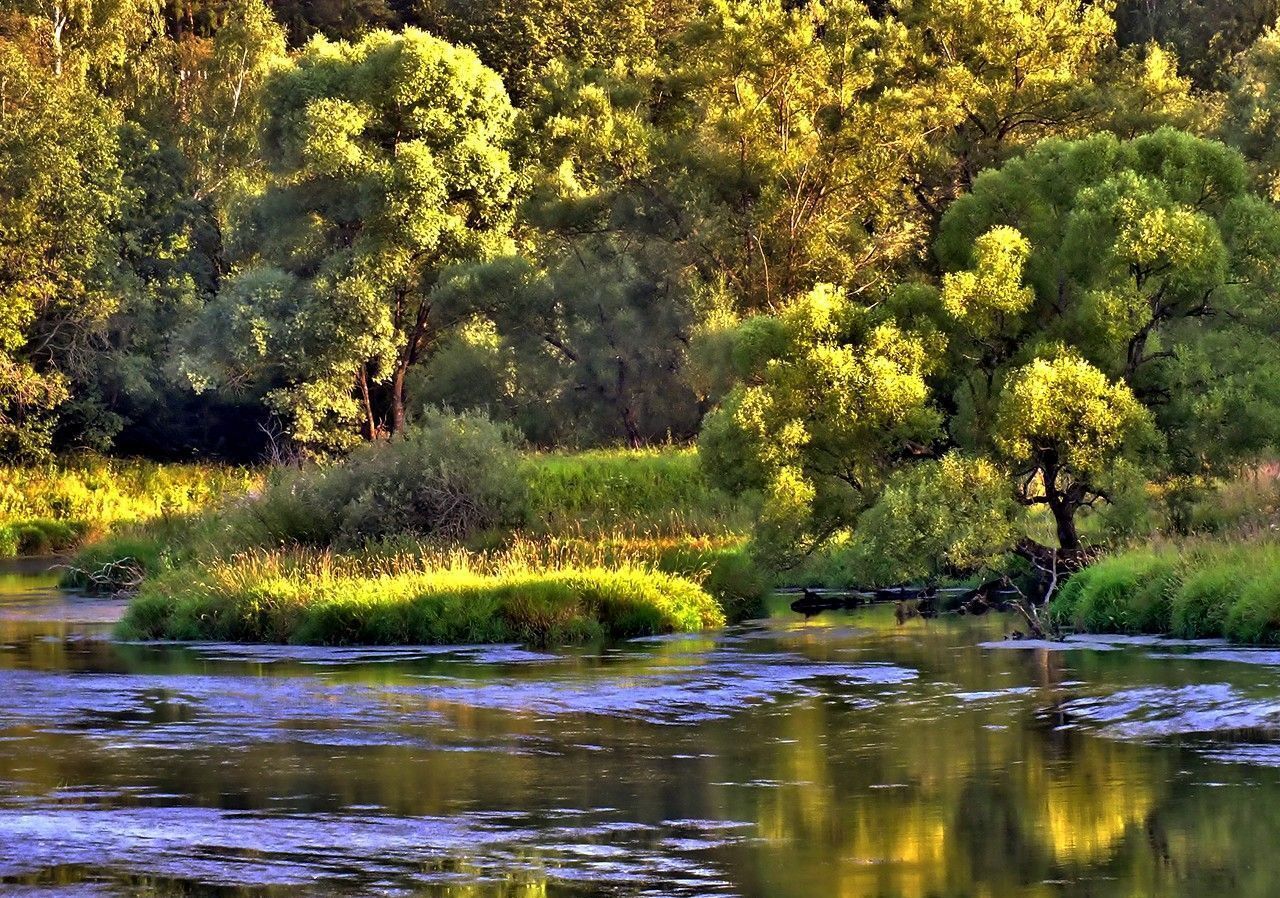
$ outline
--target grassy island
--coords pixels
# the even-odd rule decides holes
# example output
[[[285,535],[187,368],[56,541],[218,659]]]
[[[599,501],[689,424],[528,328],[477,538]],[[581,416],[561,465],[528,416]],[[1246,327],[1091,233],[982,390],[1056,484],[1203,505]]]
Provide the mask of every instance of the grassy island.
[[[637,568],[516,571],[487,574],[461,567],[423,568],[411,562],[354,565],[323,554],[251,553],[207,564],[194,576],[186,569],[149,581],[132,603],[118,630],[124,638],[232,641],[340,645],[458,644],[521,642],[541,645],[689,631],[724,625],[725,617],[715,599],[690,579]]]

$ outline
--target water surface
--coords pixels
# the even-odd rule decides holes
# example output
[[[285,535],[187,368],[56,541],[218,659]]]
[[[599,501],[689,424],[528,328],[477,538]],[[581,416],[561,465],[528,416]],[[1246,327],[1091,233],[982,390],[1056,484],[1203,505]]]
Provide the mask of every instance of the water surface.
[[[931,896],[1273,896],[1280,873],[1280,653],[1204,643],[1135,639],[1082,639],[1061,643],[1004,642],[1015,622],[996,618],[895,622],[890,609],[804,620],[783,610],[769,620],[703,636],[638,641],[608,648],[536,651],[514,646],[406,649],[325,649],[265,646],[119,644],[107,638],[122,603],[60,594],[49,574],[0,572],[0,892],[28,895],[796,896]]]

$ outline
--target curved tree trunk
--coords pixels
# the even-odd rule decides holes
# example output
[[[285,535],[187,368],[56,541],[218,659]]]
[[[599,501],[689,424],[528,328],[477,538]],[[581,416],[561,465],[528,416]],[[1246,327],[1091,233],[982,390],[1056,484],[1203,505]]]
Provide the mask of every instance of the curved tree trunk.
[[[1049,495],[1049,506],[1054,518],[1057,537],[1060,547],[1064,554],[1074,555],[1079,553],[1082,549],[1075,518],[1077,509],[1075,504],[1060,495]]]

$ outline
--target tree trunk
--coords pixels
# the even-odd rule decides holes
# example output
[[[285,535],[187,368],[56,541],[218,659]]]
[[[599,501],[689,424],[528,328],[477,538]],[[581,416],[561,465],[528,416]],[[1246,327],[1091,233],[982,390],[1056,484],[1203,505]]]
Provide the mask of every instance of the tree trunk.
[[[1076,506],[1065,497],[1058,493],[1052,491],[1048,497],[1049,507],[1054,518],[1059,545],[1064,554],[1077,555],[1081,552],[1082,546],[1078,533],[1075,520]]]
[[[377,436],[377,427],[369,387],[367,366],[361,365],[357,377],[357,384],[359,388],[361,401],[365,419],[363,424],[366,440],[373,441]]]
[[[391,431],[393,435],[403,433],[406,428],[405,382],[407,372],[408,362],[397,364],[392,380],[391,401],[392,423]]]

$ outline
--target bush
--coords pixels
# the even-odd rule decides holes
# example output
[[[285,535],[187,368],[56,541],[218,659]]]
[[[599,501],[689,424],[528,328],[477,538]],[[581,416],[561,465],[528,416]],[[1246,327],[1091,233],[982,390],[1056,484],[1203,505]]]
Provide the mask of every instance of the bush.
[[[1206,638],[1223,636],[1230,607],[1241,594],[1246,579],[1243,572],[1215,559],[1205,567],[1189,572],[1174,593],[1172,602],[1170,634],[1182,638]]]
[[[520,457],[512,435],[480,414],[453,415],[430,410],[406,433],[389,441],[361,446],[339,465],[278,475],[258,500],[246,504],[232,525],[243,545],[278,545],[284,543],[349,546],[401,536],[438,540],[459,540],[487,529],[519,524],[524,520],[526,491],[520,473]]]
[[[189,516],[211,508],[229,496],[245,492],[260,478],[256,473],[242,469],[211,465],[170,464],[102,459],[86,455],[54,465],[22,467],[0,466],[0,557],[67,551],[91,534],[165,518]]]
[[[88,547],[79,553],[65,569],[60,580],[60,587],[67,589],[75,589],[96,594],[112,594],[136,589],[145,577],[162,572],[171,566],[171,535],[166,533],[135,531],[109,537]]]
[[[1234,641],[1261,644],[1280,644],[1280,569],[1273,568],[1261,572],[1244,587],[1238,600],[1231,606],[1226,623],[1226,635]]]
[[[1071,577],[1052,604],[1049,612],[1054,623],[1092,632],[1165,633],[1183,638],[1227,638],[1236,642],[1280,644],[1280,545],[1266,540],[1238,542],[1194,542],[1158,550],[1136,550],[1112,556]]]
[[[695,580],[718,602],[729,622],[738,622],[762,617],[766,611],[765,601],[771,589],[769,579],[753,560],[744,545],[707,547],[678,545],[664,551],[658,556],[657,566],[661,570]]]
[[[330,556],[283,556],[278,553],[253,553],[210,564],[197,573],[183,568],[150,582],[132,602],[117,632],[125,639],[223,640],[315,644],[456,644],[500,642],[563,643],[688,631],[723,625],[725,617],[711,597],[691,580],[642,569],[570,569],[483,574],[460,567],[430,570],[396,568],[349,570]]]
[[[46,555],[65,551],[72,548],[82,540],[89,529],[88,523],[80,521],[61,521],[46,519],[35,519],[11,523],[0,527],[0,558],[24,555]]]

